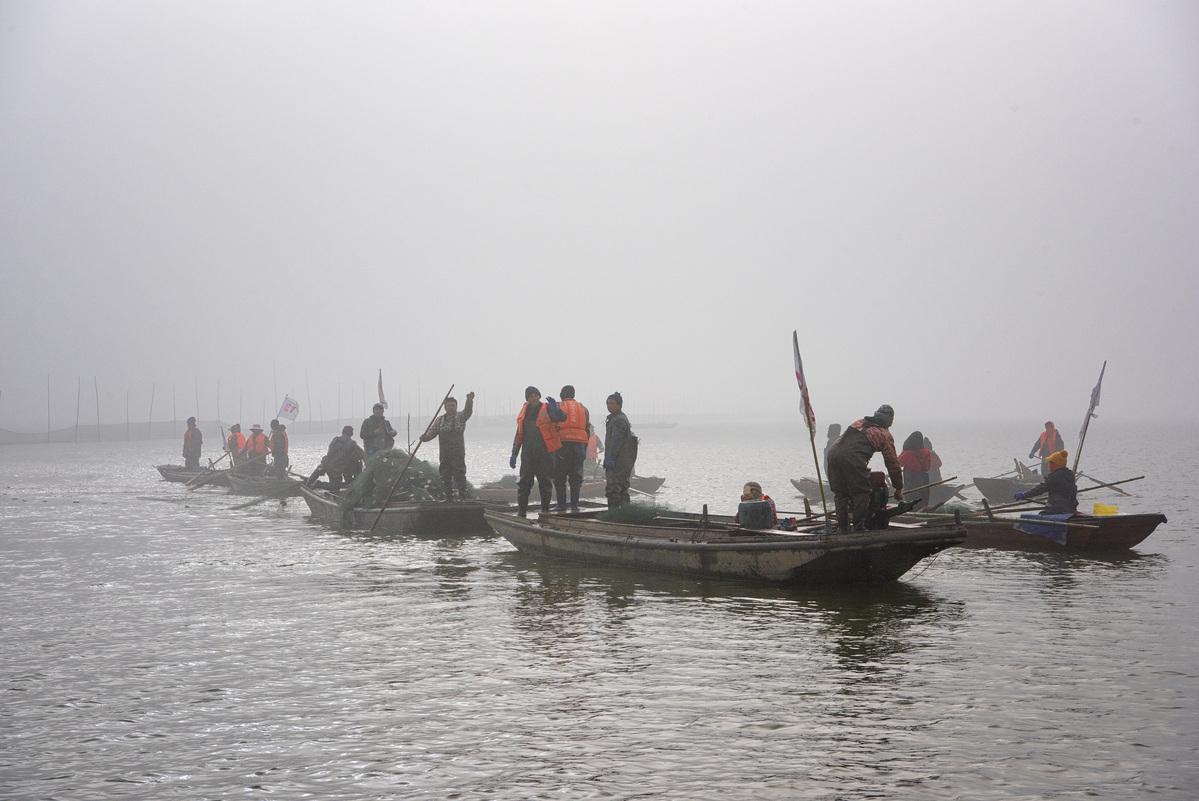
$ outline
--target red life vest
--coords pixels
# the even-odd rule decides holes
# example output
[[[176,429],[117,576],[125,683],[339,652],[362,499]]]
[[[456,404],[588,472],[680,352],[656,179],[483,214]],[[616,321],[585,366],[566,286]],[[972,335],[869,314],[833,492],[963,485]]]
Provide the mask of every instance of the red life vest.
[[[266,455],[269,451],[269,445],[265,433],[260,430],[258,431],[252,431],[246,442],[245,449],[247,454],[252,455]]]
[[[238,453],[244,448],[246,441],[245,435],[240,432],[234,432],[227,439],[228,450],[234,454]]]
[[[598,458],[600,439],[597,434],[592,433],[588,441],[588,457],[595,461]]]
[[[284,454],[288,453],[289,444],[287,435],[284,430],[280,429],[273,432],[270,439],[270,449],[272,453],[280,453]]]
[[[583,443],[588,442],[587,426],[589,421],[589,414],[587,409],[580,403],[573,399],[567,399],[560,402],[560,408],[568,415],[566,420],[556,424],[560,439],[565,442],[578,442]]]
[[[537,417],[536,424],[540,431],[548,452],[553,452],[561,449],[561,441],[556,427],[549,417],[546,405],[542,403]],[[529,402],[525,402],[518,416],[516,436],[513,447],[515,451],[522,445],[524,420]]]

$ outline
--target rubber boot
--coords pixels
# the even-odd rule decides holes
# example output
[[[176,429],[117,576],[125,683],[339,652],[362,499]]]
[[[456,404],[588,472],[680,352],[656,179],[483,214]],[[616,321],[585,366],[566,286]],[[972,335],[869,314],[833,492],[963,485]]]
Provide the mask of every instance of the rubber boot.
[[[552,499],[552,489],[541,491],[541,511],[546,514],[550,511]]]
[[[573,482],[570,488],[570,511],[573,513],[579,513],[579,502],[581,489],[581,485]]]
[[[527,511],[529,496],[527,492],[518,492],[518,499],[517,503],[518,507],[517,515],[520,517],[527,517]]]

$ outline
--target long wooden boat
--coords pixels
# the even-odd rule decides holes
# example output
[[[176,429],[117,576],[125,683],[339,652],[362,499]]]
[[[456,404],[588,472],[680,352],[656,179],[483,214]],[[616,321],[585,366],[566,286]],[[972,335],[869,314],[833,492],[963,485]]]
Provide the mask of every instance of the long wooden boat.
[[[962,547],[1051,552],[1097,553],[1128,550],[1148,538],[1160,524],[1167,522],[1165,515],[1158,513],[1123,514],[1109,515],[1076,514],[1060,527],[1065,530],[1065,541],[1060,543],[1049,537],[1017,530],[1017,524],[1034,522],[1029,518],[996,515],[993,519],[963,519],[967,538]],[[933,519],[941,516],[912,514],[900,517],[900,521],[919,521]]]
[[[188,468],[181,465],[165,464],[155,466],[162,478],[170,482],[185,483],[191,482],[199,476],[204,475],[203,485],[229,487],[228,470],[215,470],[203,467],[199,468]]]
[[[503,480],[482,485],[475,490],[480,500],[493,503],[513,504],[517,502],[517,490],[514,477],[508,476]],[[655,477],[633,476],[629,484],[634,496],[639,493],[650,494],[656,493],[664,483],[664,477]],[[580,498],[599,498],[605,495],[606,482],[605,478],[592,478],[585,475],[580,492]],[[538,489],[535,484],[531,495],[535,499],[539,498]]]
[[[543,514],[537,519],[525,519],[513,513],[489,509],[483,514],[489,525],[518,549],[531,555],[708,577],[756,581],[790,585],[833,585],[886,582],[900,577],[922,559],[964,541],[966,535],[962,525],[944,522],[857,533],[825,534],[822,528],[796,532],[745,529],[723,516],[681,515],[644,524],[602,522],[587,515]]]
[[[438,538],[494,535],[493,531],[484,520],[483,512],[485,504],[475,501],[453,503],[439,502],[424,502],[388,505],[374,531],[386,533]],[[314,518],[352,529],[371,529],[380,511],[373,508],[353,508],[343,514],[337,496],[327,490],[310,488],[301,484],[300,491]]]
[[[233,492],[239,494],[260,496],[283,497],[292,497],[300,494],[300,489],[302,482],[297,479],[287,478],[281,479],[274,476],[246,476],[228,475],[226,479]]]
[[[954,499],[964,489],[965,485],[959,484],[941,484],[929,488],[929,494],[928,507],[940,506]],[[811,502],[819,503],[821,499],[821,483],[810,477],[805,477],[798,479],[789,479],[793,486],[806,498]],[[831,506],[833,496],[830,488],[824,483],[825,497]]]

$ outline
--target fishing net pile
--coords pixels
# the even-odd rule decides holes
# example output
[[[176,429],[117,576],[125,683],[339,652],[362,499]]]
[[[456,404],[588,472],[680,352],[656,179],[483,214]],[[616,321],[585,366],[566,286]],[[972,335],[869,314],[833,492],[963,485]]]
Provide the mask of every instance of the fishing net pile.
[[[438,468],[418,458],[413,458],[409,464],[410,453],[398,448],[376,453],[366,462],[362,473],[349,484],[342,496],[340,505],[343,510],[354,508],[380,508],[386,500],[390,506],[401,503],[444,501],[447,496]],[[467,481],[468,497],[475,498],[474,487]]]
[[[597,519],[605,522],[639,524],[650,524],[658,515],[670,516],[674,511],[668,506],[651,503],[635,502],[602,512],[597,515]]]

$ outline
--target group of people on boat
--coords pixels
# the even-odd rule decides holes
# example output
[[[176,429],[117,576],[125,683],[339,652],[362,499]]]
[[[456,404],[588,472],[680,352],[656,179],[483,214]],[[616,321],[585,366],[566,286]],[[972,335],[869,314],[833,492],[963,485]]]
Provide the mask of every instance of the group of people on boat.
[[[556,492],[557,499],[555,510],[578,512],[585,462],[604,452],[605,493],[609,509],[631,503],[630,486],[640,440],[632,432],[630,421],[623,411],[623,395],[615,391],[606,398],[605,438],[601,443],[592,423],[589,410],[577,400],[574,386],[567,384],[560,389],[560,401],[549,395],[544,401],[538,387],[530,386],[525,389],[525,401],[517,417],[517,427],[508,466],[515,470],[520,462],[517,486],[517,515],[526,516],[533,485],[537,483],[542,511],[549,512]]]

